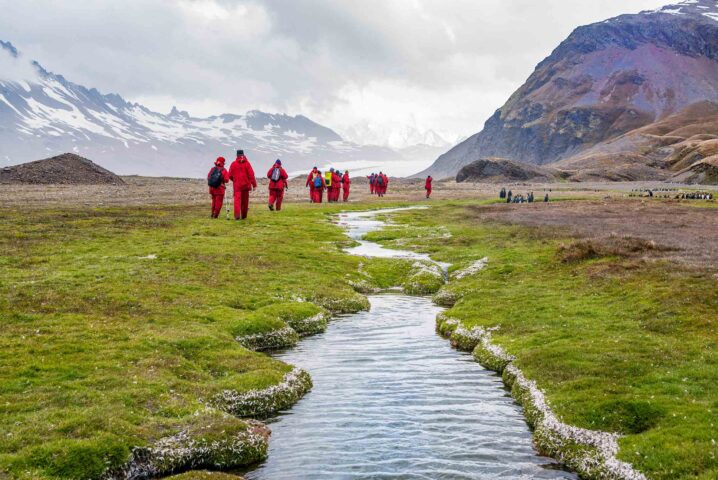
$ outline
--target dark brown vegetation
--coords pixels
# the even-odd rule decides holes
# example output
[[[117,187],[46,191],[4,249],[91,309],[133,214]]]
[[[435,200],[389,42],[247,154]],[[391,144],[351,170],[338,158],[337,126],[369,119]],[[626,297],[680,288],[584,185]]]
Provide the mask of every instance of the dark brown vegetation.
[[[640,258],[644,257],[670,259],[696,266],[718,268],[718,242],[714,239],[718,228],[718,210],[709,207],[712,203],[700,202],[708,208],[696,208],[698,203],[656,200],[650,201],[614,199],[601,201],[559,202],[546,204],[540,203],[529,205],[492,205],[471,207],[470,211],[479,221],[491,221],[535,227],[551,227],[565,234],[577,236],[580,240],[564,248],[561,254],[564,261],[587,258],[609,256]]]

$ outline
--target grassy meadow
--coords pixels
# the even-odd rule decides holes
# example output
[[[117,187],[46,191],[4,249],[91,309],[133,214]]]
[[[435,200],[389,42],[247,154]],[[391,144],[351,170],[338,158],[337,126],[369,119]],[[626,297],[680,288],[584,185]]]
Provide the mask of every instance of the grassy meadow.
[[[94,478],[126,461],[132,447],[147,445],[158,439],[207,421],[205,403],[225,388],[241,392],[275,386],[292,367],[265,355],[243,348],[234,337],[278,328],[321,311],[348,312],[366,308],[366,300],[349,286],[350,279],[358,280],[360,260],[342,253],[340,247],[349,241],[328,215],[340,209],[293,204],[277,215],[256,204],[247,222],[208,219],[207,208],[189,207],[3,210],[0,220],[0,315],[3,324],[0,339],[0,478]],[[239,419],[229,428],[246,428]]]
[[[126,461],[131,449],[194,427],[211,438],[249,428],[241,419],[218,420],[207,407],[213,397],[226,389],[241,392],[277,385],[293,367],[242,346],[236,339],[296,326],[298,337],[323,328],[322,314],[353,312],[368,307],[363,293],[404,284],[412,274],[412,262],[381,259],[365,260],[341,252],[350,241],[332,221],[332,214],[344,209],[377,208],[376,203],[345,206],[290,204],[279,214],[255,204],[247,222],[208,219],[208,208],[179,206],[139,207],[3,209],[0,218],[0,433],[0,478],[95,478]],[[458,269],[487,256],[488,268],[443,287],[461,298],[447,313],[469,326],[501,327],[493,339],[517,358],[516,365],[540,385],[562,420],[582,427],[623,433],[620,456],[654,479],[718,479],[718,281],[712,272],[661,261],[637,260],[643,243],[592,244],[545,229],[481,222],[472,216],[469,201],[434,201],[431,209],[392,213],[396,225],[368,236],[388,246],[426,252]],[[319,315],[321,322],[308,325],[303,320]]]
[[[586,428],[622,433],[620,458],[630,462],[653,479],[718,479],[718,280],[714,271],[686,268],[664,261],[646,261],[635,258],[642,248],[651,248],[639,241],[604,243],[565,237],[548,228],[531,228],[476,221],[466,204],[458,202],[426,210],[407,211],[393,216],[397,226],[370,234],[371,239],[387,245],[400,245],[431,254],[434,259],[451,263],[453,271],[485,256],[489,258],[488,267],[479,274],[463,278],[445,287],[462,298],[446,315],[461,320],[465,326],[500,327],[493,337],[495,342],[517,357],[516,365],[545,391],[554,409],[565,422]],[[451,236],[438,241],[426,237],[439,229],[447,229]]]

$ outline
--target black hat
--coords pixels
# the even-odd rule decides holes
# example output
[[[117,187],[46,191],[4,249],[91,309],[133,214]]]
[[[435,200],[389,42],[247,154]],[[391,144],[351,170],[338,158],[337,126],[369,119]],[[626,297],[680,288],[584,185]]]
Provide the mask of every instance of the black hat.
[[[244,155],[244,151],[240,149],[238,150],[237,151],[237,156],[242,156]]]

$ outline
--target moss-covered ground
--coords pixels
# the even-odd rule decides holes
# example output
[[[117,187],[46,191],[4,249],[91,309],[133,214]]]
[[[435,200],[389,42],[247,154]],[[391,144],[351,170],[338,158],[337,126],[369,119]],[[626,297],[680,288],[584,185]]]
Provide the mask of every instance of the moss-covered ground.
[[[326,319],[321,316],[311,323],[303,321],[326,311],[349,312],[368,307],[367,299],[353,290],[347,282],[360,279],[360,259],[341,253],[348,239],[329,217],[342,207],[291,205],[280,215],[255,207],[248,222],[210,220],[204,208],[189,207],[1,210],[0,219],[0,453],[0,478],[97,478],[105,470],[125,463],[132,447],[143,446],[191,427],[202,418],[203,402],[227,389],[241,393],[278,384],[293,367],[241,346],[234,337],[295,325],[301,336],[323,330]]]
[[[405,211],[392,216],[399,226],[371,235],[388,246],[399,245],[432,254],[433,259],[452,263],[454,271],[484,257],[490,258],[486,269],[445,286],[461,298],[445,315],[459,319],[465,326],[500,327],[492,339],[518,358],[515,364],[544,389],[555,411],[567,422],[586,428],[622,433],[620,458],[630,462],[653,479],[718,478],[718,287],[714,269],[687,268],[673,262],[637,259],[636,250],[641,248],[640,242],[610,244],[604,249],[589,249],[591,254],[581,255],[586,244],[542,228],[530,228],[476,221],[462,202],[423,210]],[[449,235],[427,235],[446,229]]]

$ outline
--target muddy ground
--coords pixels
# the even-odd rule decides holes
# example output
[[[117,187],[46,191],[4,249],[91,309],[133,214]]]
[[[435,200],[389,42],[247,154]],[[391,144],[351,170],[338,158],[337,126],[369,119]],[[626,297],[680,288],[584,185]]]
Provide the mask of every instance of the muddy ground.
[[[477,221],[497,221],[534,227],[549,226],[570,234],[587,238],[607,238],[611,236],[631,236],[655,242],[661,247],[651,255],[669,258],[693,265],[718,265],[718,208],[715,202],[686,200],[678,201],[656,198],[634,198],[639,190],[654,189],[658,196],[675,196],[676,192],[693,190],[697,187],[646,182],[642,183],[512,184],[505,185],[516,194],[534,192],[537,200],[541,200],[547,192],[552,200],[576,199],[585,201],[554,201],[546,203],[477,206],[471,209]],[[170,205],[206,205],[209,211],[209,197],[205,180],[192,179],[157,178],[129,176],[123,178],[127,185],[0,185],[0,215],[3,208],[74,208],[112,206]],[[359,178],[353,182],[351,201],[385,203],[392,201],[425,202],[422,180],[395,180],[391,182],[388,194],[383,200],[369,194],[365,179]],[[496,198],[500,186],[485,184],[458,184],[452,181],[434,182],[433,200]],[[291,180],[285,199],[287,203],[308,201],[308,192],[303,179]],[[266,181],[252,195],[253,206],[263,208],[267,197]],[[718,194],[718,187],[706,187],[701,189]],[[231,193],[225,198],[231,202]]]
[[[567,201],[546,204],[542,203],[519,205],[495,205],[471,207],[472,214],[477,221],[495,221],[532,227],[551,227],[556,229],[556,233],[605,241],[618,237],[633,237],[656,243],[657,248],[644,252],[651,258],[667,258],[698,266],[718,266],[718,209],[716,203],[703,201],[681,201],[654,199],[629,199],[612,197],[603,200]]]

